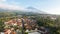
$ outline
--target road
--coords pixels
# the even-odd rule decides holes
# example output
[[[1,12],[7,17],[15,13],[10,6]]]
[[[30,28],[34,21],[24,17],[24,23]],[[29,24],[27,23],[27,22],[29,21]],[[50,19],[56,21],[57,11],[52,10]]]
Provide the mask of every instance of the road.
[[[30,32],[32,33],[27,33],[30,34],[42,34],[38,32]]]

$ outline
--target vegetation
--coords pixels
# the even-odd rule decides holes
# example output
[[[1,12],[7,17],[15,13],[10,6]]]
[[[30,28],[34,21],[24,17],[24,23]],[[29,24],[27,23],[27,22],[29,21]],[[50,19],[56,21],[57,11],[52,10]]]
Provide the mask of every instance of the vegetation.
[[[35,19],[36,20],[39,27],[41,26],[46,27],[49,29],[49,33],[52,34],[60,34],[60,17],[58,17],[58,18],[54,20],[47,16],[48,17],[43,17],[38,15],[34,15],[34,17],[31,13],[31,15],[22,14],[14,12],[0,12],[0,32],[3,31],[4,31],[4,22],[14,18],[17,18],[19,14],[20,15],[24,15],[22,17],[26,18],[25,17],[27,18],[29,15],[31,19]],[[32,16],[33,16],[33,17],[32,18]],[[19,18],[20,18],[20,17],[19,16]]]

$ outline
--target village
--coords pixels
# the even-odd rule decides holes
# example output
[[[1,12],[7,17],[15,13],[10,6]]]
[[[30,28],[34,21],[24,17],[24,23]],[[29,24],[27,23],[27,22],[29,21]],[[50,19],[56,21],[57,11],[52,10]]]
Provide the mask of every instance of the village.
[[[22,27],[22,19],[23,19],[24,23],[24,29],[27,33],[27,29],[28,31],[31,30],[35,30],[37,27],[36,20],[29,19],[25,18],[26,19],[23,18],[19,18],[21,19],[17,18],[19,19],[12,19],[7,22],[4,22],[5,26],[4,28],[7,29],[11,29],[12,28],[16,30],[20,29],[21,31]]]
[[[24,33],[29,34],[27,33],[35,32],[40,33],[38,34],[43,33],[44,33],[43,30],[44,32],[44,27],[41,27],[41,31],[37,29],[39,29],[39,27],[36,20],[35,20],[28,18],[16,18],[12,19],[8,21],[4,22],[5,27],[4,28],[4,32],[5,34],[9,33],[10,34],[11,32],[15,34],[22,34],[22,26],[23,28]],[[46,30],[45,34],[47,32]],[[24,24],[24,25],[23,26],[23,24]]]

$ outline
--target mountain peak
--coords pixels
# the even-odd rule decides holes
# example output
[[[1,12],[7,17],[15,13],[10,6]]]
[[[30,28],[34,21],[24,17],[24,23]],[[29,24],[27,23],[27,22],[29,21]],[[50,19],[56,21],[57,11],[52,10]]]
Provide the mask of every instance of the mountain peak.
[[[36,13],[45,14],[46,12],[40,10],[34,7],[27,7],[27,9],[28,11]]]
[[[37,11],[41,11],[34,7],[27,7],[26,9],[30,11],[34,11],[32,12]]]
[[[37,9],[34,7],[27,7],[27,9]]]

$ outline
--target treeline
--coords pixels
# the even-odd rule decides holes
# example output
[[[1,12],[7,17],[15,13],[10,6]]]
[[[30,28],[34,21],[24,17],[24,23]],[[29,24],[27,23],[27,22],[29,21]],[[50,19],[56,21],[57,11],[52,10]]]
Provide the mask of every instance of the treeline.
[[[47,16],[46,18],[39,16],[41,17],[36,17],[37,23],[39,26],[42,26],[49,29],[49,34],[60,34],[60,17],[59,17],[55,19],[51,19],[51,18]]]

